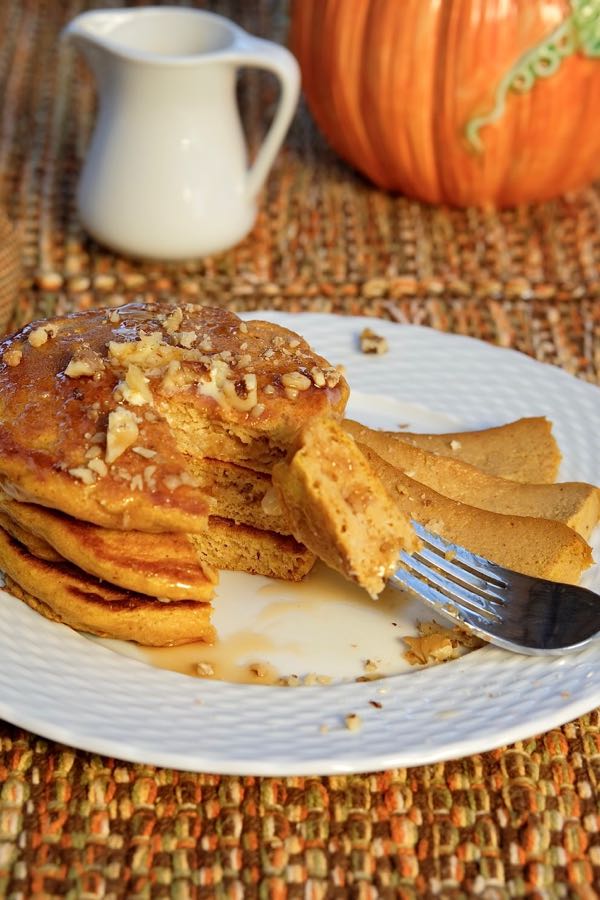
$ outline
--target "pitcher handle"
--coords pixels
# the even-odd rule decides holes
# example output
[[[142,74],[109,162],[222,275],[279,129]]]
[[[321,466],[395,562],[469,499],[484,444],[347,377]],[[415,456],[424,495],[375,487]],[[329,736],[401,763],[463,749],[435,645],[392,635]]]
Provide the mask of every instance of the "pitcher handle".
[[[289,126],[297,105],[300,87],[300,70],[295,57],[285,48],[277,44],[244,33],[243,40],[238,43],[236,58],[236,65],[254,67],[270,71],[278,77],[280,84],[280,95],[276,112],[256,158],[247,175],[247,188],[249,197],[254,199],[264,183]]]

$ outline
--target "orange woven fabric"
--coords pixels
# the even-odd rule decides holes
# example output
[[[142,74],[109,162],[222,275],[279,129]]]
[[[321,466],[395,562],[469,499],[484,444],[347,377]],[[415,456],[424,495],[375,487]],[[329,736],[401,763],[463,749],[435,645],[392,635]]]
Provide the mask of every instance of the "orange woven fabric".
[[[559,729],[506,748],[444,764],[353,777],[241,778],[184,773],[101,758],[44,740],[0,722],[0,896],[15,898],[77,897],[94,898],[338,898],[597,897],[600,892],[600,716],[598,710]],[[82,0],[5,0],[0,6],[1,201],[19,228],[26,274],[11,325],[56,312],[120,303],[138,296],[208,302],[239,308],[275,308],[376,315],[467,334],[521,350],[588,380],[600,382],[600,187],[541,206],[499,213],[431,208],[377,191],[334,157],[302,104],[265,189],[256,226],[246,240],[224,255],[179,266],[124,260],[88,240],[78,224],[74,204],[76,182],[96,111],[92,80],[73,53],[59,50],[58,35],[65,22],[84,7]],[[287,33],[286,4],[277,0],[216,0],[202,5],[230,17],[254,33],[284,42]],[[268,76],[245,73],[239,92],[250,146],[257,148],[277,94]]]

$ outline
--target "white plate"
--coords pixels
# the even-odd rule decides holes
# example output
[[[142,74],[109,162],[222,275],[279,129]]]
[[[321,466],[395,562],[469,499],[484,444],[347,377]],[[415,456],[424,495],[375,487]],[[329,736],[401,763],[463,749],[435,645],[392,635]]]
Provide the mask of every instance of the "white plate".
[[[0,717],[73,746],[134,761],[207,772],[266,775],[357,772],[421,764],[480,752],[552,728],[593,708],[600,702],[600,646],[564,658],[524,657],[487,647],[450,663],[426,669],[410,669],[402,664],[398,632],[417,617],[430,618],[428,610],[399,596],[376,607],[348,588],[341,598],[336,581],[334,599],[317,576],[323,595],[302,600],[280,629],[268,634],[269,652],[280,670],[295,657],[298,670],[334,673],[340,679],[328,686],[285,688],[198,679],[152,667],[41,618],[19,601],[0,591]],[[405,421],[429,431],[492,426],[527,415],[548,415],[564,455],[560,477],[600,483],[600,390],[520,354],[467,338],[373,320],[319,315],[257,314],[298,330],[332,362],[345,364],[354,396],[352,412],[371,424],[395,427]],[[266,632],[277,619],[272,603],[288,615],[287,588],[248,576],[224,575],[214,616],[225,640],[234,639],[235,614],[258,619]],[[387,337],[391,352],[378,358],[358,353],[357,335],[366,324]],[[381,670],[398,672],[375,682],[356,683],[366,655],[380,659]],[[359,714],[363,726],[357,731],[346,729],[344,719],[349,712]],[[586,581],[598,590],[600,583],[596,566]]]

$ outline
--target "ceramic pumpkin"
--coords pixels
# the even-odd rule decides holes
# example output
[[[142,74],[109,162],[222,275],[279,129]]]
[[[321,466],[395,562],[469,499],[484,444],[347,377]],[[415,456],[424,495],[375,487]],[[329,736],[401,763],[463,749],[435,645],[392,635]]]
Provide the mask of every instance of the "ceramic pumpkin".
[[[583,185],[600,176],[600,0],[319,0],[295,0],[292,7],[291,46],[301,65],[305,95],[315,119],[334,150],[379,186],[435,203],[506,206],[548,198]]]

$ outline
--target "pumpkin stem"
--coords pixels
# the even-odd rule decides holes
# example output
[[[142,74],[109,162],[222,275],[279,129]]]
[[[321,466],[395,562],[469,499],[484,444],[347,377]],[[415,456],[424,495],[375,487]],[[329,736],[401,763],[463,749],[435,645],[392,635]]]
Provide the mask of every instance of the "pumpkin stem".
[[[551,77],[559,68],[564,58],[578,51],[591,58],[600,58],[600,0],[571,0],[572,13],[544,39],[521,56],[501,80],[496,90],[494,106],[489,112],[469,119],[464,131],[467,142],[472,150],[477,153],[483,153],[483,144],[480,134],[481,128],[498,120],[503,116],[509,93],[523,94],[532,89],[538,79]]]

